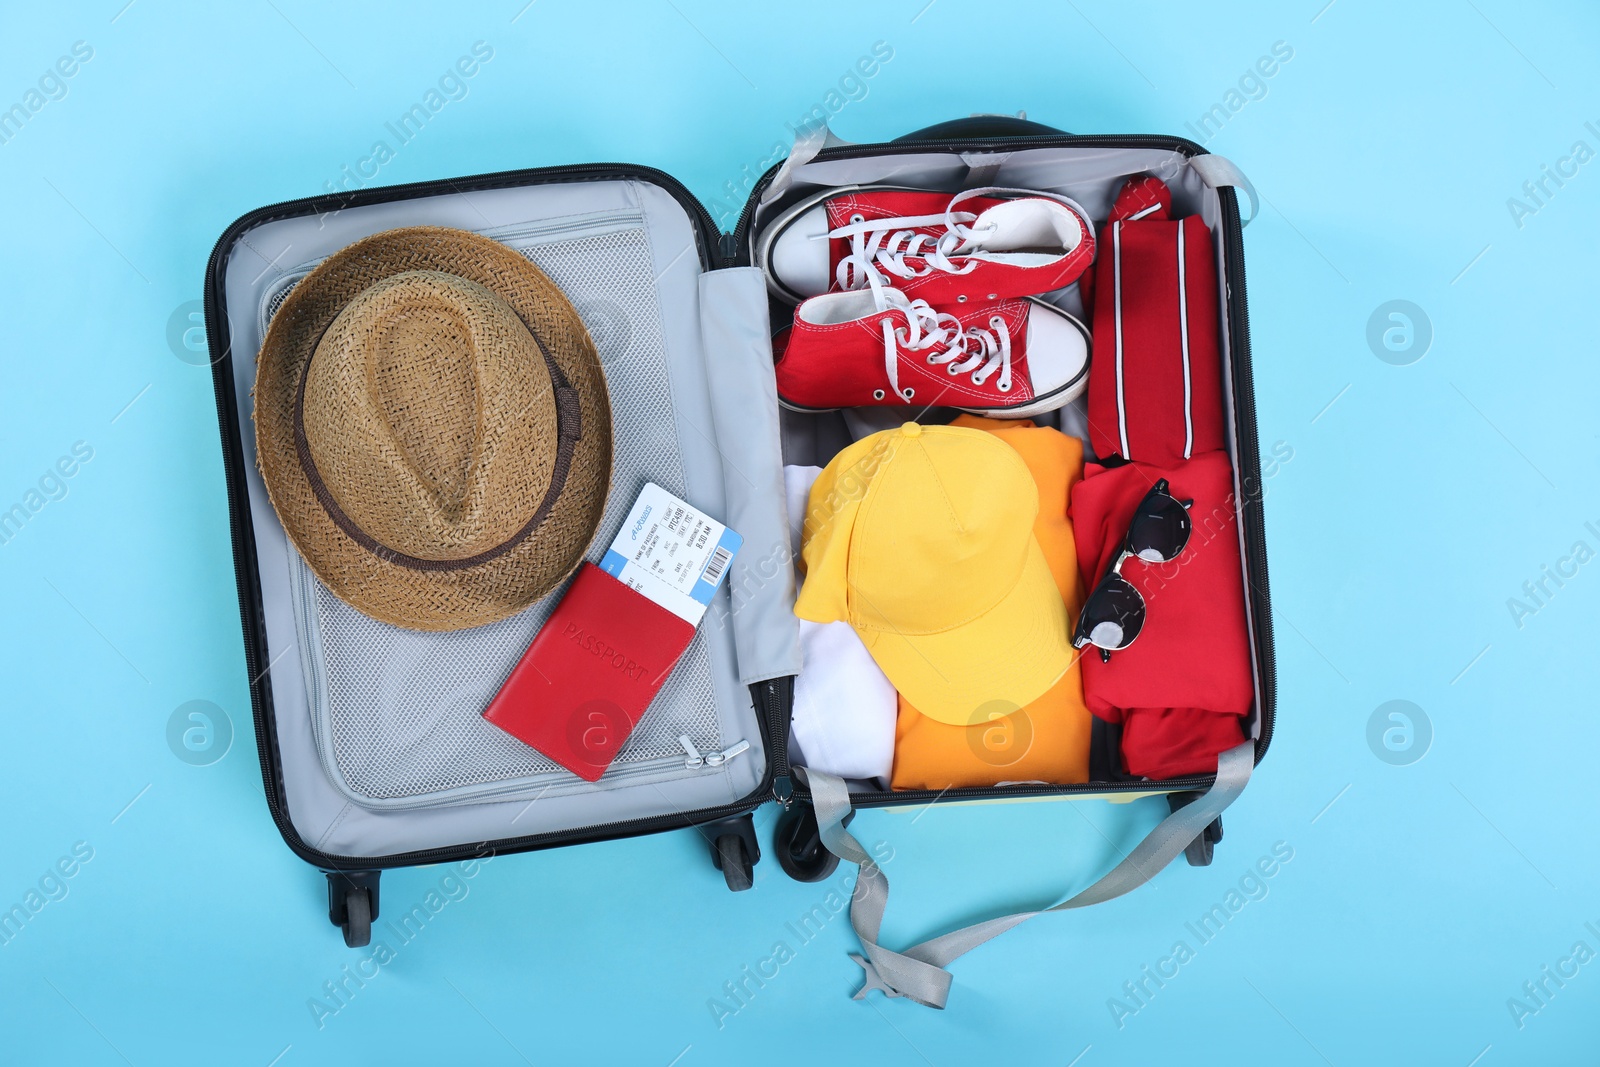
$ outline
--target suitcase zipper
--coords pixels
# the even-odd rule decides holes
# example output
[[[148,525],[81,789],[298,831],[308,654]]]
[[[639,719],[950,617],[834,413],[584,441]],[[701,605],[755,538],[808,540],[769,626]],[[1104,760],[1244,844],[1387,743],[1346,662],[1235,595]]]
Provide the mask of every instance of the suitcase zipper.
[[[568,217],[536,224],[515,224],[483,231],[483,236],[515,247],[514,242],[530,242],[532,238],[545,239],[567,235],[598,236],[612,232],[640,227],[646,223],[643,213],[635,209],[618,209]],[[550,243],[546,239],[531,243]]]
[[[726,762],[749,748],[749,742],[742,741],[728,749],[699,756],[699,763],[679,754],[629,763],[619,763],[608,769],[602,783],[589,783],[561,769],[473,787],[461,787],[457,795],[442,795],[446,791],[377,800],[351,795],[351,799],[374,811],[401,811],[422,808],[436,809],[473,804],[506,802],[522,798],[561,797],[587,791],[596,785],[613,786],[651,781],[658,782],[675,781],[719,770]]]
[[[1250,459],[1247,474],[1260,487],[1258,423],[1256,418],[1251,343],[1247,310],[1247,289],[1242,247],[1242,228],[1236,193],[1231,187],[1218,190],[1225,203],[1232,201],[1231,210],[1224,210],[1225,262],[1228,289],[1226,296],[1232,340],[1230,354],[1237,385],[1236,398],[1240,451]],[[1257,740],[1255,761],[1258,766],[1271,744],[1275,723],[1276,691],[1275,655],[1262,500],[1257,497],[1241,514],[1248,553],[1248,578],[1262,610],[1253,613],[1262,690],[1260,732]]]
[[[541,224],[514,224],[481,231],[483,235],[522,252],[528,247],[559,242],[554,240],[572,235],[584,237],[601,236],[642,227],[645,222],[643,213],[635,209],[624,208],[559,219]],[[258,328],[264,337],[274,310],[301,279],[323,261],[315,260],[286,269],[280,278],[262,292]]]
[[[772,797],[786,809],[791,805],[794,793],[787,752],[788,723],[793,701],[793,676],[786,676],[756,683],[751,686],[752,694],[765,728]]]
[[[1188,156],[1207,154],[1201,146],[1189,140],[1158,135],[1083,135],[1063,134],[1058,136],[1031,136],[1015,138],[993,138],[967,141],[911,140],[837,146],[821,150],[814,158],[818,161],[897,154],[921,150],[952,151],[995,151],[1057,147],[1156,148],[1180,152]],[[748,261],[748,230],[757,203],[782,165],[781,161],[769,169],[754,185],[732,233],[735,253],[727,265]]]
[[[680,735],[678,739],[685,752],[684,764],[687,769],[718,768],[724,765],[729,760],[749,750],[751,744],[746,740],[741,740],[726,749],[705,754],[701,754],[687,735]]]

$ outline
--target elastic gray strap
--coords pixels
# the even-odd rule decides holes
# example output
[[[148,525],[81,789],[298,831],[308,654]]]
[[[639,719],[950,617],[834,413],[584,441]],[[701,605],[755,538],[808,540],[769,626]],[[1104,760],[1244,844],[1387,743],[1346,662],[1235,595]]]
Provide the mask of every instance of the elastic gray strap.
[[[1010,158],[1011,153],[969,153],[963,152],[960,157],[967,170],[965,177],[961,184],[963,188],[993,186],[996,182],[1004,162]]]
[[[812,771],[808,776],[823,842],[837,857],[861,865],[851,906],[851,922],[867,957],[852,956],[866,971],[866,981],[854,998],[861,999],[873,988],[935,1008],[944,1008],[952,976],[943,968],[965,953],[1037,915],[1083,907],[1113,899],[1142,886],[1169,863],[1237,798],[1247,783],[1255,761],[1253,740],[1221,753],[1215,782],[1202,796],[1163,819],[1115,868],[1085,889],[1050,908],[1001,916],[939,936],[899,953],[876,944],[890,887],[882,871],[842,824],[851,811],[848,789],[841,779]]]
[[[794,143],[787,157],[760,198],[759,205],[764,207],[774,202],[787,192],[793,181],[795,170],[812,161],[822,149],[853,143],[839,138],[824,124],[803,126],[797,131]]]
[[[848,788],[841,778],[814,770],[807,773],[821,837],[829,852],[860,867],[852,898],[851,923],[868,958],[851,955],[866,970],[866,982],[854,997],[861,1000],[870,988],[878,988],[890,996],[906,996],[932,1007],[943,1007],[951,980],[950,974],[933,964],[879,946],[877,940],[888,896],[888,881],[874,860],[842,824],[851,809]]]
[[[1227,158],[1214,154],[1204,154],[1190,158],[1190,164],[1206,185],[1214,189],[1224,186],[1232,186],[1245,190],[1250,206],[1250,214],[1240,222],[1242,226],[1248,225],[1257,216],[1259,209],[1257,194],[1252,184],[1239,168]]]

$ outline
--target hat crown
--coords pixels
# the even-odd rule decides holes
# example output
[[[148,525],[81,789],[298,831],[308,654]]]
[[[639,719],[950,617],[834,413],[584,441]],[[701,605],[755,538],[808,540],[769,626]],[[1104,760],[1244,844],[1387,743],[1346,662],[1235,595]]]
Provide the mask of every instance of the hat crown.
[[[911,635],[943,632],[973,621],[1002,601],[1016,584],[1027,560],[1038,503],[1037,486],[1015,450],[989,434],[974,430],[929,427],[895,434],[862,502],[851,545],[848,590],[851,617],[857,627]]]
[[[393,274],[364,289],[341,310],[318,343],[306,373],[303,420],[308,451],[326,487],[349,520],[382,546],[419,559],[444,561],[468,558],[506,542],[521,529],[538,506],[555,468],[557,418],[553,387],[544,358],[526,324],[502,298],[476,282],[442,271],[420,270]]]
[[[376,621],[439,633],[501,621],[552,593],[579,565],[605,511],[612,463],[612,423],[603,367],[580,316],[561,290],[526,254],[466,230],[425,226],[382,230],[337,250],[296,283],[270,319],[256,362],[252,392],[257,464],[274,510],[295,550],[329,591]]]

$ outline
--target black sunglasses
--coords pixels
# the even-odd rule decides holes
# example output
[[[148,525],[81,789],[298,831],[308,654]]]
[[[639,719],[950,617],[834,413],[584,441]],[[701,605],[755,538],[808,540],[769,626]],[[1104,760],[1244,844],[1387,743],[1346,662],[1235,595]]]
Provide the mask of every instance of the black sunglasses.
[[[1170,562],[1182,553],[1188,542],[1193,527],[1187,509],[1193,501],[1179,501],[1170,494],[1168,481],[1159,479],[1135,509],[1120,551],[1086,601],[1080,615],[1072,642],[1074,648],[1081,649],[1092,644],[1100,650],[1103,661],[1109,661],[1111,652],[1127,648],[1139,636],[1145,621],[1147,608],[1143,596],[1121,573],[1122,564],[1134,557],[1149,563]]]

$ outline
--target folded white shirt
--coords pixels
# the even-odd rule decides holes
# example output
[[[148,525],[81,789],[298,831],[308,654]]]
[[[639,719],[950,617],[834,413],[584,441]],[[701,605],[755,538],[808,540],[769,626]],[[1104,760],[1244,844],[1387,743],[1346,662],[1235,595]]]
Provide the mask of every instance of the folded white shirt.
[[[897,693],[848,622],[816,623],[800,619],[801,671],[796,680],[791,732],[807,767],[846,778],[882,779],[885,786],[891,774],[897,711]],[[785,466],[784,475],[791,539],[794,548],[798,585],[804,581],[800,570],[803,521],[807,512],[810,489],[822,469],[814,466]]]

